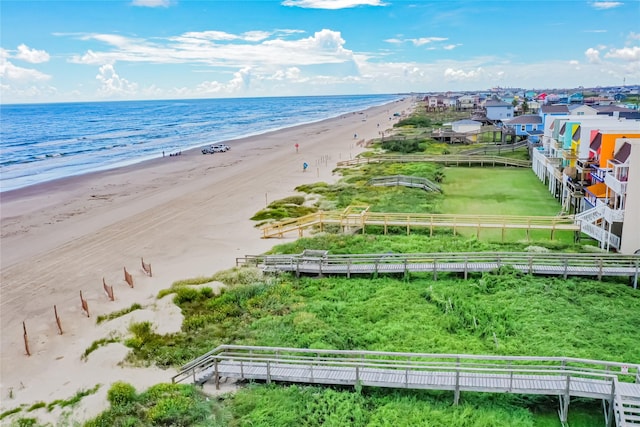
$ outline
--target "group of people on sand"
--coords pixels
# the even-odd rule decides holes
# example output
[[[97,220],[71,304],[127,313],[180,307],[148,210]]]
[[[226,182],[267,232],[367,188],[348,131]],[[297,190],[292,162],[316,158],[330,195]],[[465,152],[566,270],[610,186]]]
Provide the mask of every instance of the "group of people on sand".
[[[179,152],[173,153],[169,153],[169,157],[172,157],[181,155],[182,153],[180,150]],[[163,157],[165,157],[165,151],[162,152]]]

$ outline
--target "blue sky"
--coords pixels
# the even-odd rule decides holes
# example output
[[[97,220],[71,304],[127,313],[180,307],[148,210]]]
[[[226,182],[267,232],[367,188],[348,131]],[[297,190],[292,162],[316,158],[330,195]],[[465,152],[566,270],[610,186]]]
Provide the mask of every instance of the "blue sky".
[[[563,0],[502,1],[334,0],[225,1],[165,0],[54,1],[0,0],[0,103],[274,96],[485,90],[492,87],[561,88],[640,84],[640,0],[603,1]]]

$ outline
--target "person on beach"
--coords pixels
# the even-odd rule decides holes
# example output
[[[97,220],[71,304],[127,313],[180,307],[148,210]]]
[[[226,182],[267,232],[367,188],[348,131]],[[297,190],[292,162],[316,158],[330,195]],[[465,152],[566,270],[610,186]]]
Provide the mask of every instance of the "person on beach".
[[[308,165],[305,161],[303,164],[303,172],[306,172],[307,167],[308,169]]]

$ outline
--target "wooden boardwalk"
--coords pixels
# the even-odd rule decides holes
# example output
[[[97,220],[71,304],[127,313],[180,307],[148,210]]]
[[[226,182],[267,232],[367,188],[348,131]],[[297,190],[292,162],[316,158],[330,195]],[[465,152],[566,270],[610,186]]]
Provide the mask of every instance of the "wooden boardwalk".
[[[185,365],[171,381],[176,382],[189,381],[200,385],[212,378],[219,386],[219,380],[224,377],[245,380],[278,381],[310,384],[364,386],[416,389],[447,390],[453,391],[456,405],[462,391],[548,395],[560,396],[560,421],[566,422],[571,397],[601,399],[605,408],[605,425],[621,427],[640,424],[640,363],[623,363],[559,357],[534,357],[376,352],[370,351],[322,350],[224,345]]]
[[[391,213],[371,212],[367,206],[350,206],[343,211],[322,211],[296,218],[275,222],[262,227],[263,238],[283,237],[287,233],[297,232],[299,237],[303,235],[304,230],[316,228],[322,231],[328,225],[338,226],[344,231],[359,229],[364,235],[366,227],[375,226],[381,227],[384,234],[387,234],[389,227],[402,227],[408,234],[415,229],[428,229],[432,235],[435,229],[453,229],[454,235],[462,230],[475,230],[476,237],[480,237],[482,230],[499,230],[503,241],[508,230],[524,230],[528,241],[531,231],[548,230],[553,241],[557,231],[568,231],[576,233],[580,232],[580,224],[576,223],[573,216],[528,216],[506,215],[465,215],[443,214],[413,213]]]
[[[437,192],[441,194],[442,190],[440,186],[427,178],[413,176],[399,175],[395,175],[391,176],[373,177],[367,183],[367,185],[374,186],[402,186],[422,189],[428,192]]]
[[[394,162],[394,163],[425,162],[438,163],[447,166],[459,166],[502,167],[516,167],[531,168],[531,161],[510,158],[497,156],[463,155],[444,155],[436,156],[414,155],[396,155],[386,154],[368,157],[359,157],[354,159],[337,162],[337,167],[346,167],[371,163]]]
[[[640,276],[640,255],[624,255],[609,253],[541,253],[519,252],[461,252],[459,253],[410,253],[354,254],[311,256],[307,253],[288,255],[249,255],[236,259],[236,265],[253,265],[268,271],[281,271],[315,275],[364,275],[389,274],[432,273],[435,281],[439,273],[462,273],[466,279],[470,273],[490,272],[506,266],[527,274],[561,276],[565,278],[572,276],[586,276],[601,279],[605,277],[629,277],[636,289]]]

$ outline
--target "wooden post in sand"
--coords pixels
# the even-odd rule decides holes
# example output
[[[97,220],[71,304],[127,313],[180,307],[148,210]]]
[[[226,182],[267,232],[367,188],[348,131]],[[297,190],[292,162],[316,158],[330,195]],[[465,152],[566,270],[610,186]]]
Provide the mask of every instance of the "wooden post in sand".
[[[24,321],[23,322],[23,332],[24,344],[27,357],[31,355],[29,347],[28,338],[27,334],[26,325]]]
[[[143,258],[141,258],[141,260],[142,268],[149,277],[153,277],[152,276],[151,264],[145,263]]]
[[[87,301],[83,298],[82,291],[80,291],[81,306],[83,311],[86,313],[87,317],[90,317],[90,315]]]
[[[114,297],[113,286],[110,286],[106,284],[104,277],[103,278],[103,287],[108,297],[111,301],[114,301],[115,298]]]
[[[63,331],[61,325],[61,321],[59,316],[57,312],[57,308],[55,304],[54,307],[54,312],[55,318],[59,333],[61,336],[63,333]]]
[[[134,288],[134,283],[132,275],[126,270],[126,267],[124,267],[124,279],[131,288]]]

